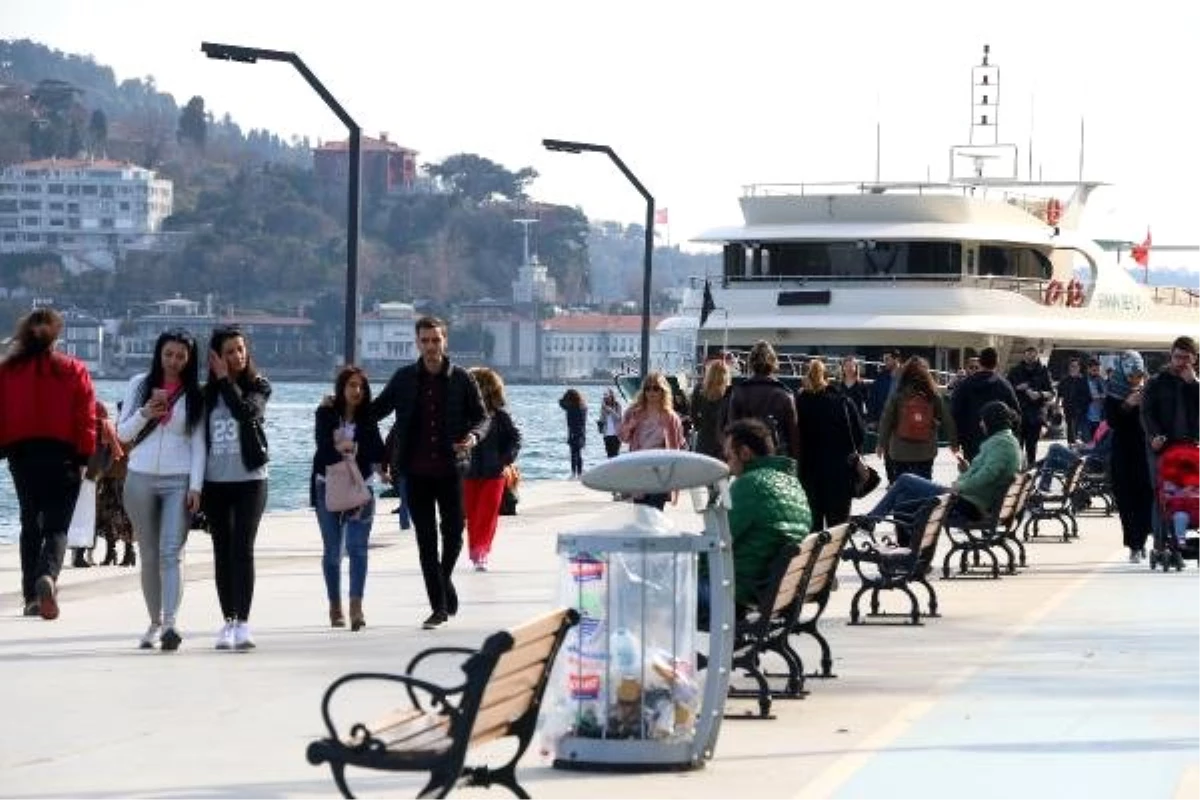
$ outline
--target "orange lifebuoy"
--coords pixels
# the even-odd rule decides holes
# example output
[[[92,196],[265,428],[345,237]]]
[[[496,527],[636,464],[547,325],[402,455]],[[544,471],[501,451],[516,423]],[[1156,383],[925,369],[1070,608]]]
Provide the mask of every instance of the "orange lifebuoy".
[[[1047,203],[1045,211],[1045,216],[1046,220],[1049,225],[1057,225],[1061,218],[1062,214],[1062,203],[1056,198],[1051,198]]]
[[[1044,295],[1044,303],[1049,306],[1057,305],[1062,298],[1063,294],[1063,285],[1056,279],[1050,281],[1047,286]]]
[[[1083,305],[1083,288],[1082,284],[1077,278],[1073,278],[1068,284],[1066,290],[1066,305],[1069,307],[1079,307]]]

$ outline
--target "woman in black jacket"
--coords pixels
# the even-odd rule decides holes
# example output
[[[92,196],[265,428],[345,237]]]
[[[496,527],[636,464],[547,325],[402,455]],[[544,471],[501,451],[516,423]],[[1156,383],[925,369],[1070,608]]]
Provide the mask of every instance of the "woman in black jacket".
[[[1123,534],[1123,542],[1129,553],[1129,561],[1134,564],[1145,557],[1145,542],[1152,529],[1152,508],[1154,497],[1149,471],[1145,434],[1140,417],[1142,404],[1145,374],[1144,362],[1140,354],[1131,350],[1124,353],[1119,357],[1108,383],[1104,409],[1105,417],[1112,431],[1112,447],[1110,461],[1111,482]]]
[[[503,381],[497,373],[488,368],[478,367],[470,370],[480,389],[488,412],[492,417],[492,424],[483,439],[472,450],[470,463],[463,485],[469,556],[477,571],[485,571],[496,531],[501,503],[505,486],[505,469],[515,462],[521,443],[521,435],[506,408]]]
[[[337,375],[333,400],[322,402],[316,409],[314,426],[316,450],[313,460],[310,488],[323,543],[322,567],[327,591],[331,627],[344,627],[346,623],[341,600],[340,575],[343,548],[349,558],[350,629],[357,631],[366,625],[362,605],[368,566],[368,543],[375,512],[374,495],[364,506],[348,511],[338,512],[327,510],[325,496],[325,474],[327,467],[352,457],[364,479],[381,469],[385,458],[385,451],[377,420],[371,410],[371,390],[366,373],[360,367],[346,366]]]
[[[581,477],[583,469],[583,450],[586,444],[586,427],[587,411],[586,402],[579,391],[573,388],[568,388],[560,400],[559,405],[566,413],[566,418],[568,435],[567,440],[570,452],[570,479],[575,480]]]
[[[256,371],[243,333],[234,327],[217,327],[210,336],[208,377],[204,388],[207,450],[202,503],[213,543],[215,582],[224,622],[216,640],[217,650],[247,650],[256,646],[248,624],[255,583],[254,546],[268,491],[267,443],[263,426],[265,407],[272,392],[269,382]]]
[[[851,401],[835,386],[828,383],[823,362],[816,358],[809,362],[802,390],[795,396],[802,445],[799,466],[799,477],[807,496],[812,516],[812,531],[823,530],[846,521],[849,517],[853,490],[853,470],[849,457],[861,447],[865,432],[863,420]]]

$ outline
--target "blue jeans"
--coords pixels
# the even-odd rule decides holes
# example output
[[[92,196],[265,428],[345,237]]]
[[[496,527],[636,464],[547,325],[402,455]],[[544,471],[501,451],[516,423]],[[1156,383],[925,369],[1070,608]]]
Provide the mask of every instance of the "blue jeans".
[[[920,501],[949,492],[949,488],[912,473],[905,473],[898,476],[878,503],[868,514],[873,517],[883,517],[897,509],[904,513],[911,511]]]
[[[344,549],[349,559],[350,599],[363,599],[368,565],[368,544],[374,516],[376,502],[374,498],[365,506],[353,512],[331,512],[325,508],[324,484],[319,482],[315,494],[317,519],[323,542],[322,568],[329,602],[341,602],[340,582],[342,554]]]
[[[1080,458],[1078,454],[1062,444],[1055,442],[1050,445],[1039,470],[1038,491],[1045,492],[1050,490],[1054,472],[1065,474],[1073,470]]]
[[[408,531],[411,527],[411,518],[408,499],[407,482],[404,476],[399,476],[393,481],[393,485],[396,491],[399,504],[397,511],[400,529]]]
[[[129,471],[124,484],[124,506],[132,524],[141,557],[141,585],[146,606],[152,623],[174,628],[183,593],[183,554],[187,539],[189,516],[186,509],[189,475],[156,475]]]

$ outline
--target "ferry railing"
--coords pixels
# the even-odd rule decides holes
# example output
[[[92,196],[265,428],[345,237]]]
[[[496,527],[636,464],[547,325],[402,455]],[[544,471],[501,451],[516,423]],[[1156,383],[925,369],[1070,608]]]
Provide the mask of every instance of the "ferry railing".
[[[1155,304],[1164,305],[1190,307],[1200,306],[1200,294],[1197,290],[1184,287],[1172,287],[1154,286],[1152,290],[1152,299]]]

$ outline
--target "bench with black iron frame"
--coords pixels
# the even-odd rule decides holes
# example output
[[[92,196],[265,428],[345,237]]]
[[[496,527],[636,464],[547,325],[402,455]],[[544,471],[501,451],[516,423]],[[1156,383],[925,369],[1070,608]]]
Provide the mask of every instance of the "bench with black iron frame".
[[[1052,472],[1050,489],[1045,491],[1035,488],[1030,495],[1026,508],[1026,517],[1022,530],[1022,538],[1027,542],[1042,536],[1041,523],[1053,520],[1061,527],[1060,541],[1067,542],[1079,536],[1078,524],[1075,515],[1080,504],[1077,495],[1085,468],[1085,460],[1079,459],[1067,472]]]
[[[851,523],[843,523],[827,529],[830,540],[820,553],[798,610],[797,620],[792,629],[792,635],[813,637],[820,649],[820,668],[818,672],[807,673],[805,677],[822,678],[836,677],[832,670],[832,654],[828,641],[818,628],[818,624],[828,603],[830,595],[835,585],[835,576],[840,557],[853,529]]]
[[[758,685],[753,689],[729,688],[729,697],[753,697],[757,699],[760,719],[772,719],[770,711],[773,698],[795,699],[805,696],[803,665],[799,655],[791,648],[788,640],[797,620],[808,582],[830,537],[826,531],[808,535],[801,543],[785,545],[772,561],[768,576],[757,594],[757,601],[746,615],[738,619],[735,625],[731,671],[741,671]],[[772,652],[786,664],[786,673],[768,675],[762,668],[763,657]],[[772,689],[767,677],[782,677],[784,681],[781,689]],[[740,719],[747,716],[726,714],[727,718]]]
[[[569,629],[579,621],[577,611],[563,608],[487,638],[480,649],[441,647],[427,649],[413,658],[405,674],[356,673],[337,678],[324,694],[321,713],[330,736],[310,743],[306,759],[315,766],[328,762],[335,782],[344,797],[353,797],[345,776],[347,766],[388,771],[429,772],[429,779],[418,797],[445,797],[457,784],[486,787],[495,784],[508,788],[516,797],[530,797],[517,781],[515,770],[534,733],[543,693],[556,655]],[[390,682],[402,685],[410,703],[368,724],[356,723],[343,734],[332,718],[331,703],[348,684],[364,681]],[[433,655],[467,656],[461,665],[466,680],[449,688],[413,676],[418,665]],[[517,738],[516,754],[499,768],[464,766],[471,748],[506,736]]]
[[[955,577],[987,577],[994,579],[1000,578],[1000,563],[996,551],[1003,553],[1005,560],[1004,569],[1007,574],[1015,574],[1018,564],[1022,567],[1027,565],[1026,551],[1017,533],[1021,518],[1033,485],[1034,472],[1018,472],[991,509],[980,519],[970,520],[959,514],[949,513],[946,523],[947,538],[952,544],[943,557],[942,574],[944,579]],[[981,566],[981,554],[988,558],[983,573],[972,572]],[[957,555],[959,572],[952,574],[950,565]]]
[[[858,604],[865,593],[871,592],[869,617],[882,618],[901,616],[912,625],[922,625],[920,605],[909,585],[915,583],[924,587],[928,596],[928,611],[924,616],[939,617],[936,593],[925,577],[930,572],[951,496],[943,494],[910,505],[905,511],[895,511],[886,517],[855,516],[851,518],[853,530],[848,544],[840,555],[842,559],[851,562],[862,582],[851,603],[849,625],[863,624]],[[910,600],[910,611],[902,615],[880,613],[879,596],[882,591],[901,590]],[[889,525],[892,529],[890,536],[878,531],[879,525]]]

